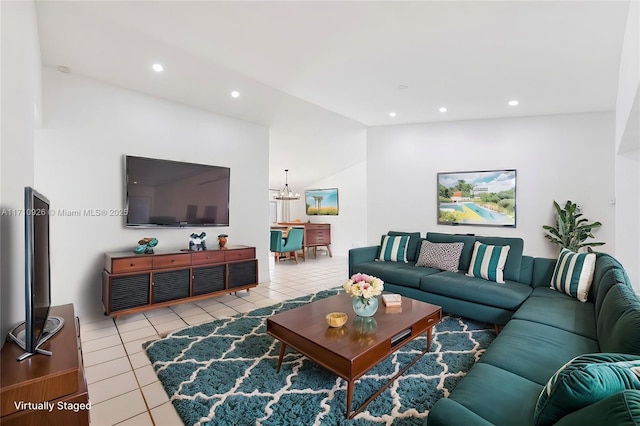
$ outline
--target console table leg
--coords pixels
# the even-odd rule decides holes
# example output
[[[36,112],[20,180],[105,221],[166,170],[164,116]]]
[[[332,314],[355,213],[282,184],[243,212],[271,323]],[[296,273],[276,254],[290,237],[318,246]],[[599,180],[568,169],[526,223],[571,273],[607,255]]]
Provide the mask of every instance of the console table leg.
[[[282,362],[286,347],[286,344],[283,342],[281,342],[281,347],[280,349],[278,362],[277,367],[277,372],[279,373],[281,366]]]

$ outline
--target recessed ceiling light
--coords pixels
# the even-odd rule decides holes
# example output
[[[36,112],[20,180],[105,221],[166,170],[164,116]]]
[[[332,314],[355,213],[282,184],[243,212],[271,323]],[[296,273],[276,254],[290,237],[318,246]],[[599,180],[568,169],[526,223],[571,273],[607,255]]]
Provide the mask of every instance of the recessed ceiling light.
[[[508,105],[513,106],[515,106],[519,104],[520,103],[516,100],[512,100],[508,102]]]
[[[409,86],[405,84],[401,84],[398,86],[398,90],[406,90],[410,87]]]
[[[152,69],[157,72],[162,72],[163,70],[163,66],[160,64],[158,63],[156,63],[152,65]]]
[[[445,107],[440,107],[439,110],[441,112],[447,112],[447,108]]]
[[[233,91],[232,90],[231,95],[234,98],[238,98],[240,95],[241,94],[237,91]]]
[[[397,116],[396,112],[390,112],[389,115],[391,117],[395,117]]]

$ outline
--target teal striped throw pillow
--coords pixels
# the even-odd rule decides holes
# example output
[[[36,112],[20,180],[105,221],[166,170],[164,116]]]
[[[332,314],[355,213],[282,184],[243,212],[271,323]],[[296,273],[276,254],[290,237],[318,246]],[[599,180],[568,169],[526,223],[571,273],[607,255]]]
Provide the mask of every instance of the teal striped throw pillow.
[[[563,292],[577,299],[582,302],[586,302],[589,289],[593,280],[596,258],[596,253],[576,253],[564,248],[563,248],[558,258],[551,282],[551,288],[560,292]]]
[[[409,240],[409,236],[390,236],[386,235],[383,239],[379,256],[379,260],[383,261],[400,262],[407,263],[407,249]]]
[[[474,244],[474,248],[469,269],[466,275],[468,276],[481,278],[499,283],[504,283],[504,276],[503,272],[510,246],[501,246],[487,245],[476,241]]]

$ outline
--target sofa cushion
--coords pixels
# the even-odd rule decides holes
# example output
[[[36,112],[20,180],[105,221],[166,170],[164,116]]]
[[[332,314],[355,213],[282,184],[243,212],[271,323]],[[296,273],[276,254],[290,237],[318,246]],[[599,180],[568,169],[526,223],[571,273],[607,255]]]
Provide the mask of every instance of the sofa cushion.
[[[479,363],[487,363],[511,372],[541,385],[545,385],[550,377],[563,365],[573,358],[581,354],[599,352],[598,342],[592,339],[554,327],[540,323],[517,319],[512,319],[501,331],[480,359]]]
[[[449,398],[440,398],[429,411],[428,420],[430,426],[448,426],[453,425],[476,426],[494,426],[494,425],[481,417],[476,413]]]
[[[504,269],[504,276],[505,280],[519,281],[521,270],[521,265],[524,243],[523,239],[519,238],[495,237],[477,236],[476,240],[484,244],[502,246],[509,246],[510,248]]]
[[[477,241],[474,244],[474,249],[467,275],[472,277],[481,278],[499,283],[504,283],[504,276],[503,272],[510,246],[496,246],[483,244]]]
[[[631,355],[602,353],[603,354],[587,354],[576,357],[562,367],[551,377],[539,396],[536,406],[534,417],[534,424],[538,426],[547,426],[553,424],[569,413],[575,411],[627,389],[640,389],[640,379],[633,370],[640,368],[640,357]]]
[[[562,299],[564,300],[569,299],[573,301],[578,302],[577,300],[572,298],[564,293],[561,293],[547,286],[545,287],[535,287],[531,293],[531,297],[541,297],[557,299]]]
[[[543,258],[535,258],[533,262],[532,287],[540,287],[549,288],[555,267],[557,259]]]
[[[606,282],[602,280],[604,276],[609,270],[616,270],[616,281],[630,285],[631,285],[629,278],[620,262],[609,254],[600,252],[596,252],[596,262],[592,287],[589,293],[589,301],[595,302],[599,296],[602,300],[605,296],[600,293],[600,284]],[[610,286],[603,289],[606,293]]]
[[[409,236],[409,242],[407,248],[407,262],[413,262],[417,259],[421,238],[420,233],[418,232],[389,231],[387,233],[388,236]]]
[[[531,256],[525,256],[523,255],[521,259],[521,268],[519,277],[517,281],[521,283],[531,285],[533,276],[534,258]]]
[[[387,236],[383,236],[380,253],[378,259],[382,261],[400,262],[407,263],[407,249],[409,240],[409,236]]]
[[[473,302],[484,305],[497,307],[514,311],[524,302],[531,293],[532,289],[530,286],[515,282],[507,281],[503,284],[500,284],[482,279],[467,276],[461,272],[457,273],[445,271],[434,275],[428,275],[422,278],[420,285],[420,289],[427,292],[462,300]]]
[[[433,232],[428,232],[426,235],[426,240],[436,243],[446,243],[461,242],[464,244],[459,263],[458,269],[462,271],[466,271],[468,270],[475,241],[475,237],[471,235],[449,234]]]
[[[598,338],[602,352],[617,352],[640,355],[640,302],[630,286],[619,284],[611,287],[604,298],[600,312],[596,313],[596,321]]]
[[[449,398],[467,408],[492,424],[497,425],[527,425],[531,424],[537,398],[541,391],[542,386],[517,375],[488,364],[476,363],[456,386]],[[451,424],[458,425],[457,419],[453,418]]]
[[[558,421],[554,426],[573,426],[577,425],[586,426],[613,425],[620,426],[636,426],[640,424],[640,391],[634,390],[625,390],[567,415]]]
[[[363,273],[377,277],[381,279],[386,283],[391,283],[407,287],[418,288],[422,279],[426,276],[433,274],[438,274],[443,272],[437,269],[424,267],[415,267],[413,263],[405,263],[375,261],[371,262],[361,263],[354,266],[353,273]]]
[[[587,337],[596,340],[597,336],[594,306],[592,303],[582,303],[562,293],[560,293],[549,288],[536,288],[531,295],[514,314],[513,318],[541,323]],[[544,290],[552,294],[550,298],[540,294]]]
[[[594,301],[595,301],[595,312],[597,317],[601,309],[604,299],[611,288],[616,285],[630,286],[624,270],[620,268],[610,268],[603,274],[599,276],[601,277],[597,282],[595,276],[592,286],[597,288],[591,290],[590,294],[596,293]],[[597,272],[597,265],[596,270]]]
[[[429,267],[453,272],[457,272],[461,253],[464,245],[463,243],[433,243],[426,240],[423,240],[418,258],[416,262],[416,266],[421,267]]]
[[[557,261],[551,283],[551,288],[569,295],[583,302],[587,302],[587,297],[593,278],[596,256],[594,253],[576,253],[566,249],[562,249]]]

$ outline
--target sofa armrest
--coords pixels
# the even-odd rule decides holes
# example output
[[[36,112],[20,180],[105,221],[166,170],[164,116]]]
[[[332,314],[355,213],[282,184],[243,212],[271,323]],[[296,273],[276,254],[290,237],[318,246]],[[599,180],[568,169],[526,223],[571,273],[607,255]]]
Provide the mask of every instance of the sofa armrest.
[[[476,426],[491,426],[492,424],[481,417],[464,406],[448,398],[442,398],[433,406],[429,413],[428,420],[429,426],[449,426],[453,425]]]
[[[348,258],[349,260],[349,277],[353,276],[353,269],[354,265],[362,263],[374,261],[378,255],[380,248],[379,244],[378,246],[372,246],[356,248],[350,249]]]

